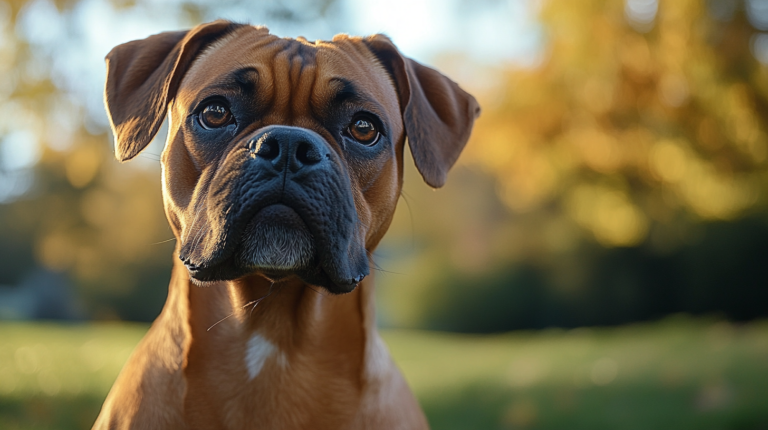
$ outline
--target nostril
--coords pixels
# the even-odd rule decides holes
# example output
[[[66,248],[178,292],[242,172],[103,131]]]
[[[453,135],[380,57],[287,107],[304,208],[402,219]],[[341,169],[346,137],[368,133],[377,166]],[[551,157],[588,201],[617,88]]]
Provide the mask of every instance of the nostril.
[[[279,143],[276,138],[268,135],[263,135],[257,139],[252,139],[247,143],[247,148],[253,155],[269,160],[273,160],[278,157],[280,152]]]
[[[309,165],[318,163],[322,160],[322,156],[316,146],[311,144],[303,141],[299,143],[296,152],[296,159],[301,163],[305,165]]]

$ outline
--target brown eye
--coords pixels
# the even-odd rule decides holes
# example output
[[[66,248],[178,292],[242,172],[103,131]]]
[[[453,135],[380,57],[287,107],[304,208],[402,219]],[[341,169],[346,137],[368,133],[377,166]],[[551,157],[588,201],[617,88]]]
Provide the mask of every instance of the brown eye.
[[[354,119],[352,124],[348,128],[349,135],[362,144],[367,145],[372,145],[376,143],[380,134],[373,123],[373,122],[365,118]]]
[[[232,122],[232,115],[228,108],[220,103],[215,102],[208,105],[200,112],[199,117],[200,124],[207,129],[213,129],[222,127]]]

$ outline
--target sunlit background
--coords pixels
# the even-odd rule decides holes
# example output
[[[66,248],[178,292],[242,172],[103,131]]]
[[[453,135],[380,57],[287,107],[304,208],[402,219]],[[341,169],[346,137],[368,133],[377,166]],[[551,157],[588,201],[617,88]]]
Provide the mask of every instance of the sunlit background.
[[[406,184],[392,228],[375,254],[379,325],[435,429],[648,429],[768,429],[768,127],[768,0],[266,0],[262,1],[144,0],[0,0],[0,321],[0,412],[0,429],[89,428],[119,369],[165,301],[174,243],[161,206],[159,160],[165,131],[134,161],[122,165],[114,160],[108,123],[102,103],[104,56],[115,44],[220,18],[266,25],[277,35],[327,40],[337,33],[387,33],[405,54],[442,71],[477,96],[484,110],[469,144],[443,189],[431,190],[407,160]]]

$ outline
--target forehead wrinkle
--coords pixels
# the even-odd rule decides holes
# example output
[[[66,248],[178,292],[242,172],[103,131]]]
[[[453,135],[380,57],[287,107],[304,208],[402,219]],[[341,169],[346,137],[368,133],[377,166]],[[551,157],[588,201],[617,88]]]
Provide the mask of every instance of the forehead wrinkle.
[[[297,76],[296,83],[295,93],[292,97],[293,102],[292,107],[294,115],[300,116],[306,113],[308,109],[311,109],[311,97],[314,92],[317,79],[317,68],[315,64],[302,64]]]
[[[202,89],[193,91],[190,95],[183,87],[180,92],[184,100],[188,100],[185,104],[192,104],[212,96],[223,95],[228,96],[255,94],[259,80],[250,74],[255,72],[257,77],[259,75],[254,67],[243,67],[232,72],[214,78],[212,82],[206,85]],[[189,110],[193,106],[187,106]]]
[[[219,89],[232,91],[247,92],[252,91],[258,83],[258,72],[255,67],[241,67],[241,68],[223,75],[206,87],[210,89]]]
[[[333,77],[328,80],[328,85],[332,90],[335,89],[335,93],[330,98],[330,104],[341,104],[346,101],[361,101],[362,98],[356,86],[348,79],[341,77]]]
[[[280,115],[286,120],[300,116],[305,113],[306,107],[304,102],[311,96],[314,86],[316,67],[314,63],[315,57],[315,46],[290,39],[280,39],[283,43],[273,54],[271,71],[275,90],[275,105],[272,113]]]
[[[243,93],[255,93],[259,82],[259,70],[255,67],[241,67],[241,68],[231,73],[232,77],[235,82],[241,89]]]
[[[379,102],[377,98],[363,88],[357,86],[345,78],[339,77],[333,77],[328,80],[327,86],[319,86],[319,88],[326,88],[327,90],[319,94],[314,94],[312,99],[313,111],[317,117],[321,116],[324,111],[340,107],[349,104],[356,106],[375,114],[386,119],[386,112],[383,105]]]
[[[273,66],[271,68],[273,77],[274,87],[276,91],[275,104],[275,113],[280,112],[290,112],[290,106],[291,94],[293,86],[291,68],[292,70],[292,55],[296,48],[292,44],[288,43],[280,49],[276,50],[273,54],[272,62]]]
[[[313,94],[312,101],[312,112],[315,118],[321,119],[325,112],[340,108],[345,105],[350,105],[360,110],[364,110],[376,115],[382,120],[385,130],[383,130],[385,135],[389,135],[389,114],[387,110],[380,100],[363,86],[356,85],[348,79],[340,76],[334,76],[326,80],[328,84],[324,86],[319,84],[318,88],[326,89],[323,93]],[[340,93],[344,97],[339,98]]]

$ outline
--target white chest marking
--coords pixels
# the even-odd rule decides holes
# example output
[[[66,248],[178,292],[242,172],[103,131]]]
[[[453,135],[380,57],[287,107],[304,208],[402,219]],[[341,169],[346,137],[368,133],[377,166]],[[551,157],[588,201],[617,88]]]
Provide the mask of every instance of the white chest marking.
[[[245,363],[251,380],[259,374],[263,367],[266,360],[276,351],[276,347],[268,340],[259,334],[255,334],[248,340],[247,345],[245,359]]]

